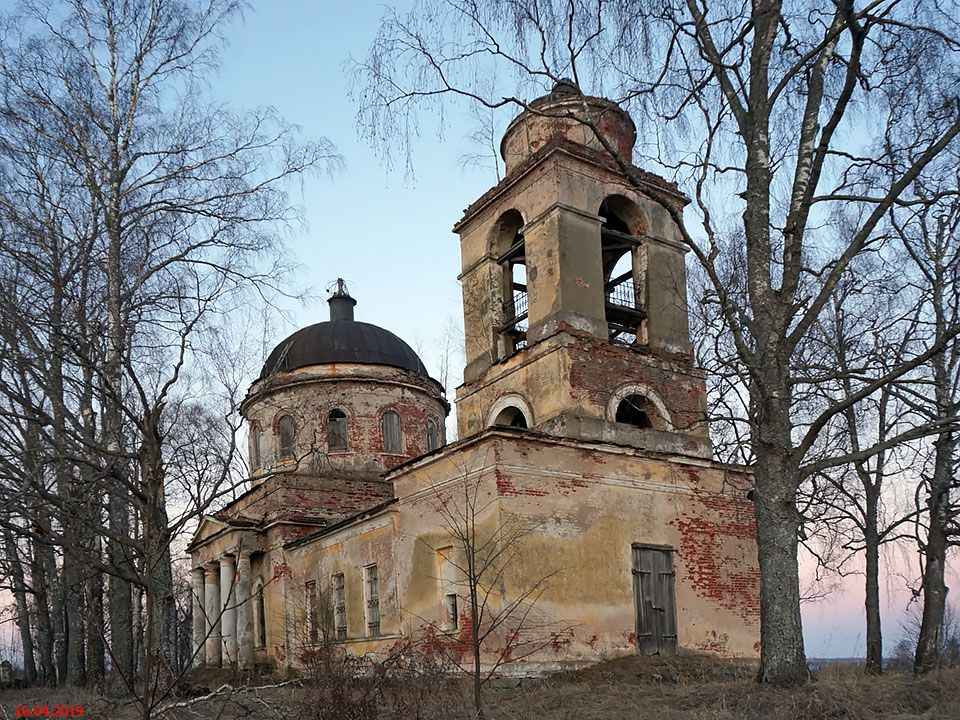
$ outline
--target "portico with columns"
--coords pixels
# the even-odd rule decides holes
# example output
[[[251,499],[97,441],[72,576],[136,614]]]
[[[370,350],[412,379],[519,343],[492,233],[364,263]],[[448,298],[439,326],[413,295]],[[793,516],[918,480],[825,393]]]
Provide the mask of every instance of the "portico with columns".
[[[251,557],[261,552],[257,540],[257,534],[248,530],[238,531],[229,524],[211,517],[205,517],[189,549],[193,566],[191,570],[192,600],[192,630],[194,657],[194,666],[213,666],[251,668],[256,662],[254,643],[254,600],[251,596],[253,564]]]

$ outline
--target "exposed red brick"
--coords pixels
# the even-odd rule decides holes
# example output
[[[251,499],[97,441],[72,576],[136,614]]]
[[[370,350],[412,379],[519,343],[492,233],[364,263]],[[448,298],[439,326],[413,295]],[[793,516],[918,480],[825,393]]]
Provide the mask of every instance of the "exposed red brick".
[[[729,635],[726,633],[719,634],[715,631],[711,631],[708,638],[700,642],[695,644],[696,649],[705,652],[715,653],[721,655],[728,655],[728,647]]]
[[[570,628],[568,629],[561,630],[552,634],[550,645],[554,653],[559,653],[573,642],[575,634],[574,629]]]
[[[682,570],[690,584],[701,597],[709,599],[724,609],[735,612],[747,622],[756,622],[759,618],[759,571],[755,558],[732,557],[723,551],[722,543],[725,538],[755,541],[756,527],[751,504],[730,495],[695,492],[691,509],[669,523],[680,531],[681,538],[678,555]]]
[[[514,480],[505,474],[498,468],[495,472],[498,495],[502,497],[515,497],[519,496],[542,497],[548,495],[548,490],[515,484]]]

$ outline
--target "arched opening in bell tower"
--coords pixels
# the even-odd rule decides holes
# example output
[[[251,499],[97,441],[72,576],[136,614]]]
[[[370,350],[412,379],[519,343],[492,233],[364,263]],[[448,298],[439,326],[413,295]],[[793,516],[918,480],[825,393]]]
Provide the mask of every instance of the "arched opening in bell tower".
[[[508,406],[499,412],[494,421],[494,426],[505,427],[511,427],[524,429],[528,428],[528,422],[522,410],[514,406]]]
[[[619,423],[628,424],[640,428],[653,428],[653,423],[647,410],[645,399],[640,396],[633,395],[628,397],[621,401],[617,409],[615,421]]]
[[[525,223],[521,214],[516,210],[511,209],[503,214],[494,226],[494,234],[492,248],[500,268],[501,280],[501,291],[500,298],[501,312],[498,333],[498,357],[504,357],[526,346],[528,307],[528,291],[526,271],[526,251],[522,229]]]
[[[607,404],[606,419],[613,422],[638,428],[672,432],[675,430],[670,412],[661,397],[648,385],[641,383],[627,382],[615,390],[611,395]]]
[[[598,213],[603,219],[601,230],[601,247],[604,288],[605,311],[610,341],[634,345],[642,334],[642,324],[645,319],[645,313],[640,300],[641,290],[636,281],[641,239],[645,231],[645,223],[642,213],[633,202],[621,195],[610,195],[601,203]]]

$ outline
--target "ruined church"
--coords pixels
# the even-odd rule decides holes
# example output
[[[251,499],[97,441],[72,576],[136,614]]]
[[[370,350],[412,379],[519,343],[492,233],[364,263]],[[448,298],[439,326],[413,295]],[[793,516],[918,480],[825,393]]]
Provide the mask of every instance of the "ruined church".
[[[249,489],[220,512],[204,517],[188,549],[193,567],[193,635],[200,664],[297,666],[317,642],[337,642],[355,655],[381,651],[408,637],[469,644],[471,628],[467,548],[457,521],[465,518],[481,553],[509,540],[479,584],[489,612],[522,607],[484,642],[484,660],[495,661],[527,632],[523,663],[541,667],[586,663],[623,654],[671,654],[682,648],[744,658],[758,654],[759,612],[756,537],[747,471],[714,461],[706,420],[705,376],[694,364],[689,334],[683,244],[668,205],[679,212],[689,201],[675,185],[638,168],[617,165],[605,146],[630,159],[637,131],[627,112],[608,100],[584,96],[563,82],[511,121],[501,142],[505,178],[468,207],[454,229],[460,239],[466,365],[455,403],[457,440],[447,443],[444,423],[452,407],[415,352],[390,330],[354,319],[355,300],[341,282],[329,299],[330,319],[292,333],[271,352],[241,406],[249,431]],[[588,116],[592,129],[570,116]]]

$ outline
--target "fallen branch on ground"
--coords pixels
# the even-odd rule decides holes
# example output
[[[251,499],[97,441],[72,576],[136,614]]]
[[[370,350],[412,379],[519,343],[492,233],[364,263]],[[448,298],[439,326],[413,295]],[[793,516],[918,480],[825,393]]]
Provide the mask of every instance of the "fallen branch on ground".
[[[183,701],[168,704],[163,706],[157,710],[157,714],[162,714],[174,709],[188,707],[214,698],[225,693],[237,693],[258,692],[263,690],[279,688],[296,684],[302,686],[302,680],[295,679],[276,684],[259,686],[244,686],[237,688],[229,684],[224,684],[209,694]]]

